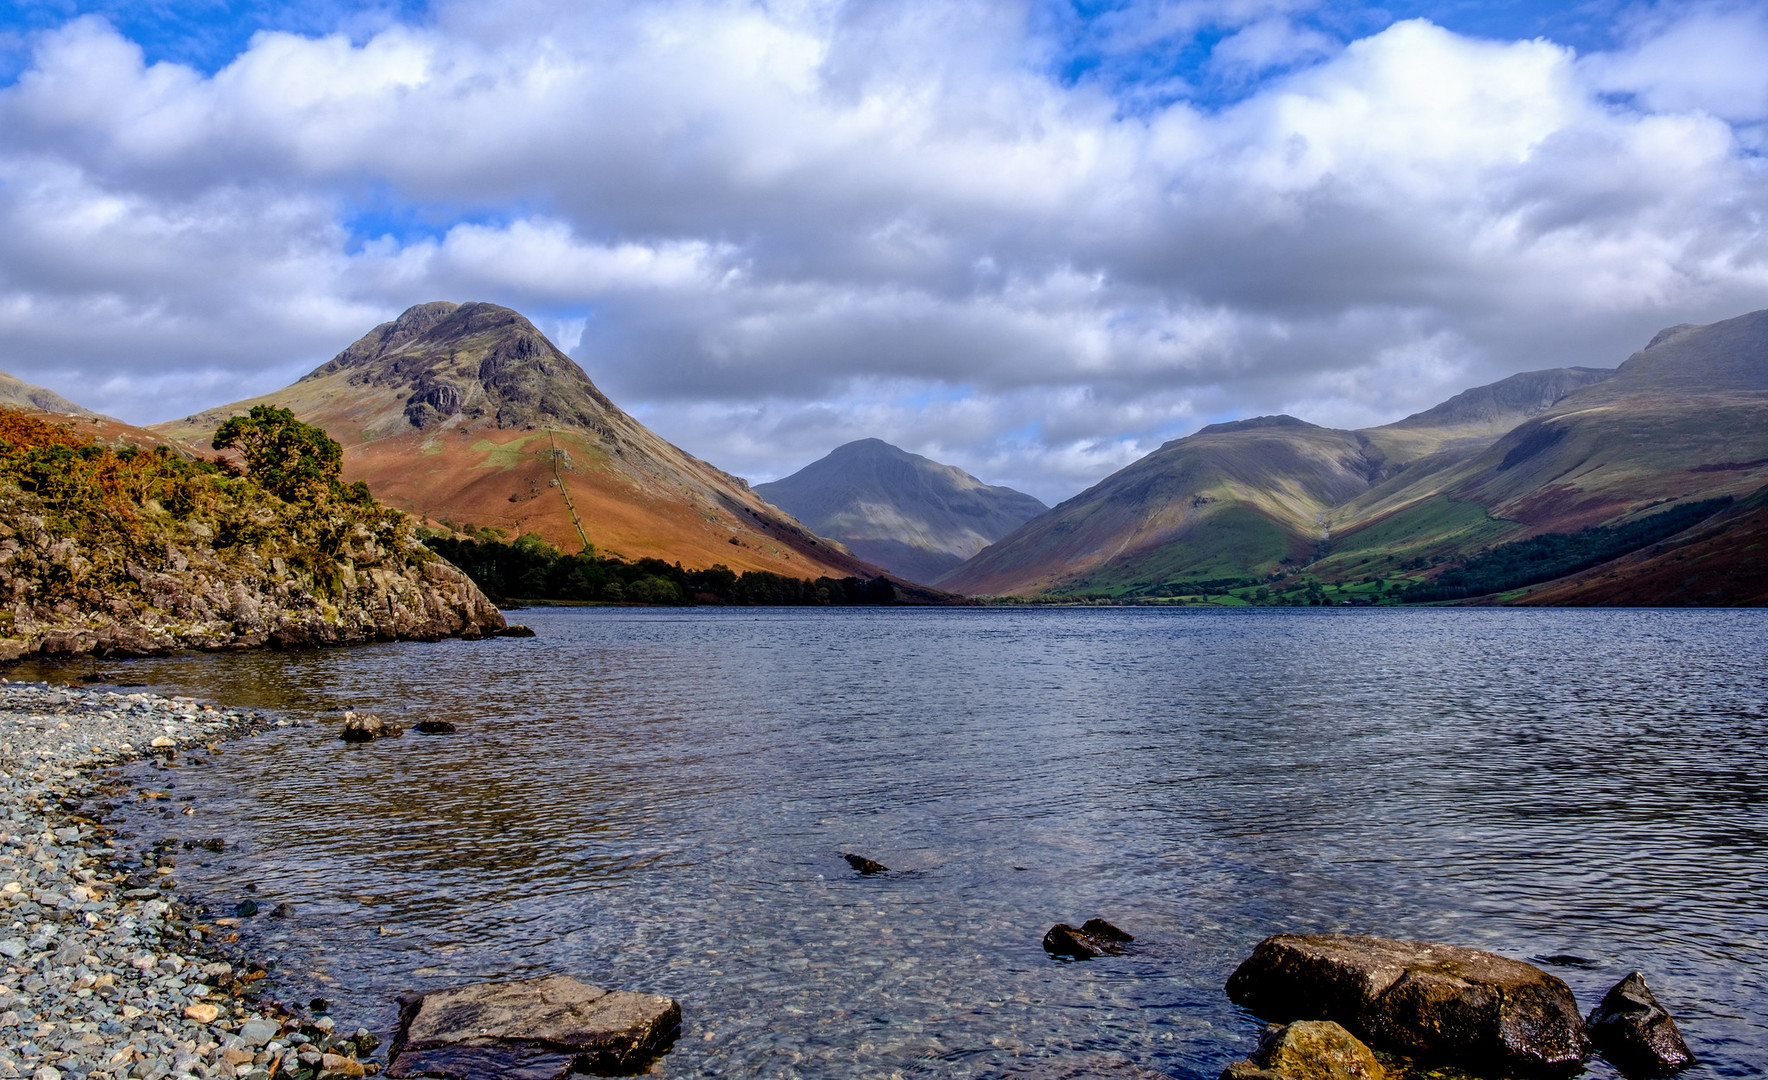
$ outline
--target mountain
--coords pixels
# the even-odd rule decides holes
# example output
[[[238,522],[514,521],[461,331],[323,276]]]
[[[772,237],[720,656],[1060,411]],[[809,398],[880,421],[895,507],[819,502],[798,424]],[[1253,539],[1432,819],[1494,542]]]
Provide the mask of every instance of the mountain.
[[[1323,576],[1339,578],[1384,573],[1409,562],[1454,559],[1487,546],[1548,532],[1574,532],[1587,526],[1624,524],[1679,503],[1728,496],[1743,498],[1768,482],[1768,310],[1705,326],[1681,326],[1662,331],[1607,378],[1567,394],[1542,413],[1521,422],[1480,450],[1428,472],[1402,475],[1333,511],[1329,518],[1336,532],[1331,551],[1314,569]]]
[[[0,407],[15,409],[34,410],[83,417],[94,417],[100,415],[74,403],[46,388],[26,383],[8,373],[0,372]]]
[[[957,468],[903,450],[877,439],[863,439],[843,445],[789,477],[755,486],[755,492],[799,519],[820,535],[837,539],[857,556],[912,581],[929,582],[962,563],[978,551],[1048,509],[1040,500],[1010,488],[987,485]]]
[[[344,479],[367,481],[377,498],[429,519],[540,535],[569,552],[581,546],[579,529],[598,550],[632,559],[652,557],[698,569],[721,563],[736,571],[763,570],[795,577],[875,577],[879,571],[807,529],[750,491],[745,482],[693,457],[657,436],[609,401],[581,368],[516,311],[490,304],[436,302],[412,306],[286,389],[157,426],[156,430],[203,446],[224,419],[262,403],[291,409],[299,419],[324,429],[344,446]]]
[[[1768,310],[1709,325],[1669,327],[1614,370],[1565,368],[1519,375],[1466,393],[1393,424],[1351,432],[1316,428],[1285,416],[1218,425],[1174,441],[1023,527],[935,583],[943,588],[981,594],[1100,593],[1111,595],[1179,595],[1233,582],[1270,581],[1274,591],[1300,573],[1325,582],[1371,582],[1393,577],[1415,580],[1493,546],[1545,533],[1625,525],[1679,505],[1729,496],[1743,500],[1768,482]],[[1592,584],[1600,575],[1583,575],[1579,602],[1620,602],[1623,595],[1711,603],[1716,571],[1672,588],[1674,573],[1641,557],[1634,591]],[[1717,518],[1667,558],[1684,562],[1702,552],[1706,567],[1728,565],[1735,581],[1746,570],[1724,551],[1752,551],[1753,510],[1735,509]]]
[[[1159,591],[1163,586],[1264,576],[1307,563],[1331,549],[1334,509],[1390,484],[1416,484],[1486,447],[1512,427],[1613,374],[1602,369],[1566,368],[1520,374],[1464,393],[1432,409],[1382,427],[1353,431],[1322,428],[1290,416],[1262,417],[1207,426],[1191,436],[1174,440],[1026,525],[935,583],[941,588],[972,594],[1029,595],[1051,591],[1125,593]]]

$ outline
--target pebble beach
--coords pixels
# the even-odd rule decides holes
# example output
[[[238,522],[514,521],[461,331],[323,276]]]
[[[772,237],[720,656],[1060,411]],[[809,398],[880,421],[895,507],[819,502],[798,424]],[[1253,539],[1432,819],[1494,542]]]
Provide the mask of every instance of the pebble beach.
[[[379,1042],[367,1032],[339,1033],[328,1016],[297,1012],[261,997],[256,988],[267,971],[234,951],[236,920],[215,917],[177,898],[175,843],[126,842],[105,825],[106,814],[126,800],[165,800],[165,812],[183,821],[197,810],[126,774],[123,766],[150,755],[170,767],[190,748],[213,750],[227,738],[289,723],[180,698],[0,681],[0,1010],[0,1077],[54,1080],[243,1077],[253,1080],[361,1077],[377,1070],[366,1058]]]

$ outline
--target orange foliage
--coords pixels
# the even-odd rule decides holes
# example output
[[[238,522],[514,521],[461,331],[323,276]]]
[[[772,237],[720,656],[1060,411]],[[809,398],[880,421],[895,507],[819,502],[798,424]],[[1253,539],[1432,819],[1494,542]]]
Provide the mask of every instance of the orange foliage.
[[[61,425],[52,424],[28,414],[0,407],[0,440],[20,449],[56,445],[72,447],[79,447],[91,444],[94,440],[77,435]]]

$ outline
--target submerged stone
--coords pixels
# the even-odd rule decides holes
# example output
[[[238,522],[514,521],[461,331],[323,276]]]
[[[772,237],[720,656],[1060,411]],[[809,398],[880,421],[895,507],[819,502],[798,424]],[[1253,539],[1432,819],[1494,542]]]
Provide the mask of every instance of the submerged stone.
[[[864,875],[887,873],[889,868],[868,858],[855,854],[847,853],[842,856],[854,870]]]
[[[1633,972],[1611,988],[1589,1016],[1588,1030],[1592,1040],[1605,1058],[1623,1071],[1633,1075],[1666,1075],[1693,1064],[1695,1059],[1684,1041],[1674,1020],[1655,998],[1641,972]]]
[[[1267,1019],[1282,1022],[1304,1019],[1334,1020],[1379,1046],[1414,1056],[1474,1067],[1501,1068],[1523,1076],[1573,1072],[1589,1053],[1590,1045],[1573,994],[1561,980],[1526,963],[1487,952],[1445,944],[1349,935],[1278,935],[1261,942],[1230,978],[1226,989],[1232,1000]]]
[[[387,1075],[392,1078],[435,1077],[469,1080],[510,1077],[550,1080],[573,1072],[617,1075],[638,1072],[673,1042],[681,1027],[680,1005],[668,997],[594,987],[562,975],[515,981],[477,984],[402,998],[401,1023],[389,1056]]]

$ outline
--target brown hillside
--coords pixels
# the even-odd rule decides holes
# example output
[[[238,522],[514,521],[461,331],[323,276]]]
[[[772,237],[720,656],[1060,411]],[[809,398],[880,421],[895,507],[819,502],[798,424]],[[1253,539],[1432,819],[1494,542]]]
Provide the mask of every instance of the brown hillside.
[[[1569,578],[1543,585],[1513,602],[1533,606],[1768,606],[1768,487],[1743,502],[1666,541]]]
[[[323,428],[344,445],[344,479],[366,481],[378,499],[429,519],[536,533],[569,552],[581,546],[567,494],[592,545],[630,559],[654,557],[698,569],[721,563],[735,570],[762,570],[803,578],[877,575],[879,571],[812,532],[750,491],[746,484],[661,439],[609,401],[578,366],[520,314],[494,304],[421,304],[375,329],[315,371],[281,391],[156,426],[155,430],[204,446],[223,420],[263,402],[290,409],[302,420]]]

